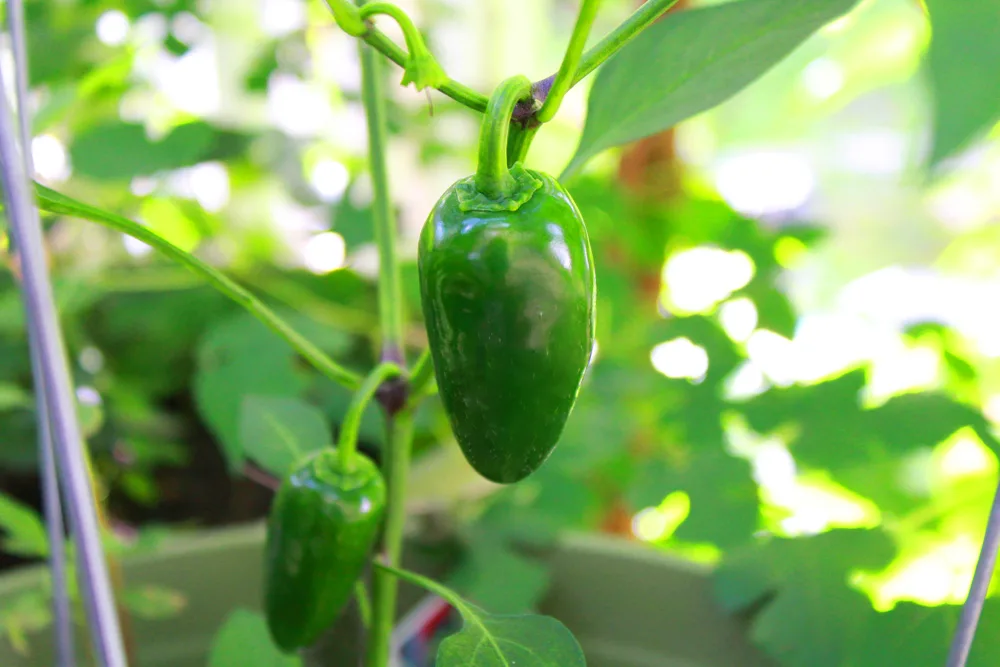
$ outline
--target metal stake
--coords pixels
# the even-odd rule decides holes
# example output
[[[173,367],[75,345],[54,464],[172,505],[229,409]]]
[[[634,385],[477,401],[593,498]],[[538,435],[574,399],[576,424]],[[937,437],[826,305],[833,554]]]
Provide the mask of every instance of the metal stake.
[[[963,606],[946,663],[947,667],[965,667],[966,663],[993,574],[1000,545],[1000,487],[998,487],[991,509],[981,550],[968,596]]]
[[[5,85],[0,71],[0,167],[11,229],[19,244],[22,274],[22,286],[30,340],[35,344],[42,377],[36,380],[36,386],[43,386],[48,402],[48,417],[59,463],[58,470],[67,498],[71,527],[76,540],[79,556],[79,577],[98,664],[104,667],[125,667],[126,662],[121,633],[98,529],[94,499],[86,466],[68,366],[44,254],[39,217],[17,147],[17,132],[11,119]]]
[[[36,406],[39,440],[39,461],[42,481],[44,513],[49,545],[49,562],[52,585],[53,614],[56,642],[56,663],[58,667],[73,667],[75,663],[72,623],[66,573],[66,551],[63,512],[49,419],[48,396],[44,383],[38,349],[34,341],[30,341],[32,373],[35,380]],[[28,66],[26,45],[23,0],[11,0],[9,4],[9,31],[11,38],[15,67],[16,110],[19,122],[21,148],[25,174],[34,175],[30,130],[31,112],[27,95],[28,85],[27,74]]]

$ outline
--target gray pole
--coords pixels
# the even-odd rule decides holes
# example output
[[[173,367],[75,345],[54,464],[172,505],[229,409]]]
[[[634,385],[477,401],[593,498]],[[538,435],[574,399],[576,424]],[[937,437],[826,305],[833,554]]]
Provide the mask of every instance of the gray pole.
[[[49,417],[63,488],[66,493],[71,526],[79,552],[79,580],[85,603],[97,660],[102,667],[125,667],[126,661],[120,627],[100,538],[93,495],[83,452],[66,352],[63,344],[43,247],[40,223],[32,191],[24,173],[22,156],[18,153],[15,129],[2,76],[0,71],[0,167],[7,206],[7,214],[13,234],[18,240],[22,274],[22,283],[29,336],[36,349],[42,372],[41,384],[49,401]]]

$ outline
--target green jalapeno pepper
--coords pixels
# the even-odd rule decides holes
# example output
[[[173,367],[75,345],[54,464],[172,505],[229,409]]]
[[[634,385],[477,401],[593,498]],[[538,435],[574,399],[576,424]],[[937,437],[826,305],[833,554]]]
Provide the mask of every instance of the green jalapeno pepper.
[[[470,464],[486,478],[499,483],[514,483],[536,470],[553,451],[575,402],[593,347],[596,284],[591,249],[582,216],[569,195],[553,177],[516,165],[506,168],[507,133],[513,105],[528,92],[527,80],[519,76],[502,84],[491,100],[481,139],[479,172],[449,187],[431,213],[420,235],[418,263],[422,305],[440,395],[457,440]]]
[[[283,481],[275,498],[268,521],[266,543],[265,611],[269,629],[276,644],[284,651],[291,652],[312,644],[336,619],[350,600],[376,540],[385,504],[386,491],[382,475],[372,461],[357,453],[346,467],[335,449],[326,449],[305,459]]]

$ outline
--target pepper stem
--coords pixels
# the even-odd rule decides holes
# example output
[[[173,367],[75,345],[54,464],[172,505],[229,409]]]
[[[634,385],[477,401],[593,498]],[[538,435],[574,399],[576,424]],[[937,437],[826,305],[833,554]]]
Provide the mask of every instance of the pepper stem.
[[[385,362],[378,365],[364,380],[352,399],[344,419],[338,440],[337,449],[341,468],[348,470],[352,468],[356,452],[360,423],[366,408],[383,382],[392,377],[399,375],[401,371],[397,364]]]
[[[525,76],[517,75],[502,82],[491,95],[481,128],[479,147],[478,168],[475,177],[476,188],[489,199],[496,200],[511,198],[517,185],[507,165],[507,145],[511,119],[514,108],[519,101],[531,95],[531,83]]]

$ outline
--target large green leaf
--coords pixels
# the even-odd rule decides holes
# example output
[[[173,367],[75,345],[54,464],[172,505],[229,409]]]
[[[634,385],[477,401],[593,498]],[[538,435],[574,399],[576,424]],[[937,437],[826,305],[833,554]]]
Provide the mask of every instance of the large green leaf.
[[[602,68],[591,91],[586,124],[576,153],[564,173],[564,177],[575,171],[590,158],[608,148],[630,142],[666,129],[691,116],[719,104],[748,85],[781,60],[818,29],[851,9],[858,0],[742,0],[708,8],[691,10],[671,15],[649,28]]]
[[[237,609],[230,614],[225,623],[216,636],[209,656],[208,667],[299,667],[302,663],[300,657],[283,654],[272,642],[265,621],[262,616],[244,609]]]
[[[243,450],[240,435],[240,411],[244,395],[252,394],[278,396],[297,396],[305,385],[304,376],[296,369],[294,351],[262,324],[248,315],[242,313],[234,317],[223,321],[208,331],[198,350],[198,368],[195,378],[194,389],[198,410],[221,443],[231,469],[238,469],[243,461]]]
[[[730,610],[746,610],[760,604],[760,610],[753,617],[752,637],[757,644],[788,667],[841,667],[865,632],[876,613],[863,595],[848,586],[848,576],[854,569],[871,570],[884,568],[894,557],[894,548],[889,537],[880,531],[840,530],[808,538],[769,540],[729,552],[714,576],[717,598]]]
[[[1000,119],[1000,47],[1000,4],[994,0],[925,0],[929,11],[933,36],[927,56],[927,64],[934,105],[934,135],[931,159],[934,164],[961,149]]]
[[[310,453],[333,444],[332,434],[322,412],[316,408],[296,398],[272,396],[249,395],[243,398],[240,420],[240,436],[244,454],[278,477],[284,477],[295,462]]]
[[[142,125],[118,123],[95,127],[79,135],[70,149],[73,166],[77,173],[95,178],[111,180],[122,179],[193,165],[209,153],[216,139],[216,132],[207,124],[200,122],[179,125],[160,141],[150,141]]]

